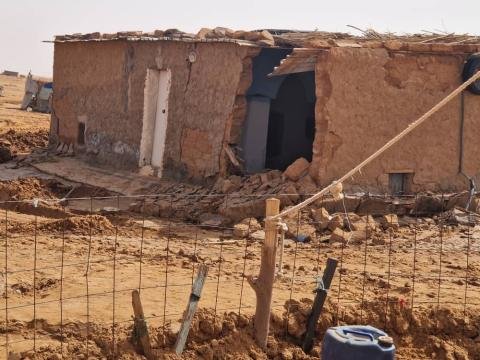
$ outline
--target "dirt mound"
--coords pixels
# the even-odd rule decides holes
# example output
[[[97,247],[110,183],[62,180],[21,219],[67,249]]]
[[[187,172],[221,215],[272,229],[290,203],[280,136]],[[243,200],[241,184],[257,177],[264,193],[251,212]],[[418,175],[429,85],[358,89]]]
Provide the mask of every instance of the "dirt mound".
[[[186,348],[181,357],[172,353],[172,349],[176,339],[176,334],[168,327],[150,328],[149,332],[153,349],[159,359],[206,359],[210,360],[219,359],[303,359],[307,360],[317,358],[303,353],[299,347],[287,341],[273,337],[269,338],[267,352],[263,351],[257,346],[253,337],[252,318],[234,313],[215,314],[212,309],[200,309],[197,313],[189,334]],[[88,353],[90,357],[99,358],[112,358],[112,333],[110,327],[103,325],[90,323],[90,337]],[[63,337],[68,345],[63,347],[63,358],[78,358],[79,354],[87,355],[85,336],[86,332],[86,325],[79,323],[71,323],[65,325],[63,329]],[[115,359],[144,359],[137,344],[138,340],[133,333],[132,324],[116,326],[116,346]],[[51,343],[43,346],[37,351],[36,359],[53,359],[56,353],[61,358],[59,339],[59,327],[50,324],[43,320],[37,320],[37,329],[41,329],[43,334],[48,335],[51,339]],[[32,332],[32,323],[15,322],[14,326],[9,324],[12,335],[19,333],[26,336]],[[23,352],[18,354],[22,359],[26,356],[33,356],[33,353]]]
[[[317,326],[317,348],[319,352],[321,345],[320,341],[327,329],[335,324],[367,324],[384,330],[393,338],[397,348],[398,358],[413,359],[476,359],[480,351],[480,330],[477,324],[480,320],[479,314],[473,311],[467,316],[473,320],[467,321],[463,311],[454,311],[448,308],[429,307],[412,311],[401,298],[391,298],[385,315],[385,303],[378,301],[369,302],[364,304],[363,312],[359,313],[359,308],[342,308],[338,313],[335,304],[327,302]],[[273,316],[274,331],[287,332],[291,338],[298,342],[302,339],[310,309],[313,301],[309,299],[303,299],[299,301],[291,300],[285,304],[285,311],[282,317]]]
[[[52,179],[42,179],[30,177],[21,179],[5,181],[0,181],[0,201],[32,200],[36,198],[49,199],[53,199],[61,197],[69,191],[70,187]]]
[[[4,133],[0,134],[0,144],[10,149],[13,154],[23,153],[27,153],[31,152],[35,149],[42,148],[46,148],[48,145],[48,136],[49,138],[48,130],[40,130],[33,132],[28,132],[18,131],[11,129]]]
[[[73,198],[100,197],[110,197],[118,195],[117,193],[108,190],[103,188],[92,186],[86,184],[82,184],[77,186],[76,186],[69,195],[69,198]]]
[[[105,217],[100,215],[88,215],[84,216],[74,216],[45,223],[39,226],[40,230],[56,232],[63,232],[61,231],[71,232],[76,234],[87,235],[91,232],[93,234],[113,233],[115,229],[114,225]]]
[[[216,315],[212,309],[198,309],[190,330],[186,348],[181,357],[174,355],[171,350],[176,340],[176,332],[168,325],[164,328],[151,327],[149,331],[153,349],[160,359],[206,359],[210,360],[223,359],[284,359],[299,360],[318,359],[321,353],[321,340],[326,329],[336,323],[336,307],[328,302],[319,322],[315,344],[311,354],[306,354],[300,349],[301,329],[305,329],[305,322],[311,307],[311,299],[286,302],[285,308],[289,311],[272,316],[271,331],[265,352],[256,345],[253,335],[253,317],[230,312]],[[365,305],[363,317],[352,311],[341,311],[340,323],[359,324],[369,324],[385,330],[394,338],[397,349],[397,359],[477,359],[480,349],[478,338],[478,314],[474,315],[472,323],[465,323],[462,311],[456,312],[443,308],[427,308],[412,314],[410,310],[394,302],[390,307],[389,320],[385,329],[382,315],[377,310],[382,308],[381,304],[372,302]],[[111,328],[106,325],[90,323],[89,355],[98,358],[111,358],[113,346]],[[121,324],[116,326],[116,359],[143,359],[131,324]],[[70,323],[63,326],[63,340],[69,345],[63,347],[64,358],[86,354],[86,325],[82,323]],[[60,352],[59,335],[59,327],[48,323],[44,320],[37,320],[37,328],[52,339],[50,344],[42,347],[37,354],[37,359],[51,359]],[[15,321],[9,325],[11,335],[20,334],[26,336],[32,333],[32,324]],[[34,354],[21,353],[21,358]],[[408,335],[404,332],[408,323]]]

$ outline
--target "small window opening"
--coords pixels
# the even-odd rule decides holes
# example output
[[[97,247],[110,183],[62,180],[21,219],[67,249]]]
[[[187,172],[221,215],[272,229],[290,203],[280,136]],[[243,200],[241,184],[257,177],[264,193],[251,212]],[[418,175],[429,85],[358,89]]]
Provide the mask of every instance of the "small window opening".
[[[79,121],[78,126],[77,143],[80,145],[85,145],[85,123]]]
[[[411,189],[413,178],[413,173],[389,173],[389,190],[392,195],[403,195],[411,193]]]

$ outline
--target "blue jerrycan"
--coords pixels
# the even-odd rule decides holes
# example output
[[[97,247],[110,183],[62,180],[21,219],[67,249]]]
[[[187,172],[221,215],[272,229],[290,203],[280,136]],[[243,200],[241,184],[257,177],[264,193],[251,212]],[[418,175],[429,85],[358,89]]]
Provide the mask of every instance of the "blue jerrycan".
[[[391,360],[395,359],[395,348],[392,338],[382,331],[371,326],[338,326],[329,328],[324,336],[322,350],[322,360]]]

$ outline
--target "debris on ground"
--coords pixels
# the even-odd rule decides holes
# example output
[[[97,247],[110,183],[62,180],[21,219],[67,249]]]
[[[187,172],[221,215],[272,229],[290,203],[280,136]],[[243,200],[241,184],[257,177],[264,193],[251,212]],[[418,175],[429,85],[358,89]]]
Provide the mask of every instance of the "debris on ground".
[[[290,180],[295,182],[299,180],[303,176],[307,174],[310,166],[310,163],[304,158],[299,158],[290,165],[287,168],[283,173],[284,177]]]
[[[0,181],[0,201],[32,200],[36,198],[41,199],[54,199],[63,197],[68,191],[71,188],[53,179],[42,179],[30,177],[15,180],[5,181]]]
[[[83,216],[74,216],[48,222],[41,225],[39,229],[43,231],[49,231],[62,232],[62,231],[74,233],[78,235],[100,234],[105,233],[113,234],[115,230],[115,226],[104,216],[98,215],[87,215]]]
[[[457,207],[444,213],[443,216],[448,224],[453,225],[461,225],[468,226],[472,227],[480,223],[480,215]]]
[[[29,153],[37,149],[45,150],[48,145],[48,130],[40,130],[32,132],[20,131],[10,129],[4,133],[0,133],[0,146],[4,148],[8,148],[12,154],[16,155],[17,154]]]
[[[11,149],[11,143],[8,141],[0,141],[0,163],[8,162],[9,161],[13,159],[13,155]]]

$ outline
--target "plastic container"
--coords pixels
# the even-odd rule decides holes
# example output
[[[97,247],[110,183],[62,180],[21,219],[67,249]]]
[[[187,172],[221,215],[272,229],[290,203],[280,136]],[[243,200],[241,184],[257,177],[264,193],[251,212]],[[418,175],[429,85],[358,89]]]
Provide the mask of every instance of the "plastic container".
[[[384,332],[371,326],[341,326],[329,328],[324,336],[322,350],[322,360],[390,360],[395,359],[395,347],[391,338]]]

